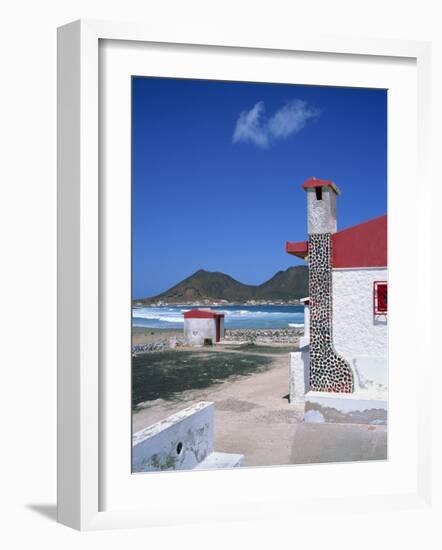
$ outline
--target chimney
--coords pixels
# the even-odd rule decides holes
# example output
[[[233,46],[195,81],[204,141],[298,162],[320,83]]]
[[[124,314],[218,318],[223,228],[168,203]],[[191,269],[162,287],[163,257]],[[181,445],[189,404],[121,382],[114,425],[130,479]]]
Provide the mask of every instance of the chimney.
[[[341,192],[333,182],[311,178],[301,186],[307,191],[308,221],[309,301],[310,305],[310,387],[311,391],[326,392],[352,393],[354,389],[353,371],[347,360],[339,355],[334,348],[333,333],[332,268],[331,264],[332,234],[336,232],[336,196]]]
[[[315,234],[334,233],[337,231],[336,210],[336,196],[340,194],[339,188],[331,181],[317,179],[313,177],[304,182],[302,187],[307,193],[307,203],[308,235]]]

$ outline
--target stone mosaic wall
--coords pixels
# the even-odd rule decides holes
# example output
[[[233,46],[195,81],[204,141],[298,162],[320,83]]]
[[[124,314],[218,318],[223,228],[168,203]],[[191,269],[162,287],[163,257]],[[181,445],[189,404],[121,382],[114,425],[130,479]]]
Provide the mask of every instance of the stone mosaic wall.
[[[331,233],[309,234],[309,268],[310,318],[310,389],[314,391],[349,393],[354,392],[353,374],[349,363],[337,354],[333,346],[332,274],[331,263]]]

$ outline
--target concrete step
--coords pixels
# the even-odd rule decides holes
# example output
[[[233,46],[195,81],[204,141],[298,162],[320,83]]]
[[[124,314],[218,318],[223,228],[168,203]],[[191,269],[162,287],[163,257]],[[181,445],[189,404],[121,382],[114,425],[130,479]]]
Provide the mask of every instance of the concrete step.
[[[214,452],[209,455],[193,469],[198,470],[219,469],[224,468],[234,468],[244,466],[244,456],[240,454],[226,453],[218,452]]]

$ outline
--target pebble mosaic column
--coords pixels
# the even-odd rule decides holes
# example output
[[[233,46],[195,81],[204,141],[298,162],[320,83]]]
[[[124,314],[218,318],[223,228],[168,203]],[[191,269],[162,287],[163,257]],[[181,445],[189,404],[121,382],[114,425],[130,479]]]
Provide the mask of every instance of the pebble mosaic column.
[[[310,303],[310,389],[314,391],[329,392],[350,393],[354,391],[353,372],[348,362],[337,354],[333,345],[332,287],[331,250],[331,233],[309,234],[309,281]]]

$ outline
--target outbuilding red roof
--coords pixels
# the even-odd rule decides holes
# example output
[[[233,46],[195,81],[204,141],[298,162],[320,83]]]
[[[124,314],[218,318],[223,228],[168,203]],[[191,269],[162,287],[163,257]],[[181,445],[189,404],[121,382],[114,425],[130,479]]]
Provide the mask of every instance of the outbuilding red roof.
[[[194,309],[184,313],[184,318],[211,318],[215,319],[217,318],[224,317],[224,313],[220,313],[209,309]]]
[[[387,267],[387,214],[340,231],[332,234],[332,254],[331,263],[333,268],[372,267]],[[302,241],[294,243],[286,242],[286,249],[287,253],[305,259],[308,253],[308,241]]]

